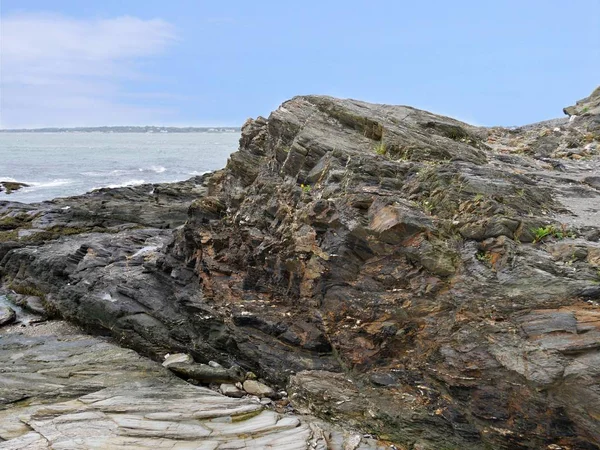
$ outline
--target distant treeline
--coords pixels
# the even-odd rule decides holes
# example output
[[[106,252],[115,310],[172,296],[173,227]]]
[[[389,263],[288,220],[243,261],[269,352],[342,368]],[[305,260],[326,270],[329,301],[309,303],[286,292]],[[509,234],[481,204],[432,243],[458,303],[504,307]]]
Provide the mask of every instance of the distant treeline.
[[[65,128],[48,128],[26,129],[0,129],[0,132],[94,132],[117,133],[180,133],[203,132],[212,132],[216,133],[231,132],[240,132],[242,128],[236,127],[170,127],[148,126],[104,126],[102,127],[87,127]]]

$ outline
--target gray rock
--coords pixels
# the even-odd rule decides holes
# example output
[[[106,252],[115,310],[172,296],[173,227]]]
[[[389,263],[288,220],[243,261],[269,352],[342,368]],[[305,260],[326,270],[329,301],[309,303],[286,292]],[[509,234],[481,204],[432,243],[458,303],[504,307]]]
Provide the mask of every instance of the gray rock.
[[[188,354],[181,353],[177,353],[175,354],[171,354],[167,356],[162,364],[163,367],[169,368],[170,365],[177,363],[192,363],[194,362],[192,357]]]
[[[240,398],[247,394],[245,394],[245,392],[238,388],[236,385],[232,384],[221,384],[219,388],[221,393],[226,396],[236,398]]]
[[[16,313],[15,312],[11,307],[5,306],[0,305],[0,327],[11,323],[15,321],[16,317]]]
[[[168,366],[168,369],[185,379],[191,379],[205,384],[214,383],[229,383],[243,380],[244,375],[242,370],[237,365],[229,369],[212,367],[208,365],[182,362],[181,363],[175,362]]]
[[[48,315],[45,307],[43,302],[41,298],[37,296],[25,295],[26,296],[18,295],[13,295],[16,303],[17,304],[26,310],[34,314],[44,317]]]
[[[243,382],[243,387],[246,392],[253,395],[260,397],[271,397],[276,395],[276,392],[270,387],[262,383],[255,380],[247,380]]]
[[[577,101],[576,105],[564,108],[564,113],[570,116],[578,115],[600,115],[600,85],[589,96],[581,100]]]
[[[375,373],[370,375],[370,379],[373,384],[380,386],[394,386],[398,384],[398,378],[390,373]]]

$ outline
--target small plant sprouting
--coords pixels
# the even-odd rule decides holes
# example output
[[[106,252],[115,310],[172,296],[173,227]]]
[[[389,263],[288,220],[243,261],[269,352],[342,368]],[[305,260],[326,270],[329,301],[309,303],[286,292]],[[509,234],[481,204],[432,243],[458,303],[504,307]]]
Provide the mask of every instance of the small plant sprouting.
[[[308,194],[311,192],[312,188],[310,185],[301,184],[300,186],[303,192],[303,193]]]
[[[381,142],[375,146],[375,152],[379,155],[385,155],[387,151],[386,144],[383,142]]]
[[[476,257],[479,261],[490,264],[492,259],[492,257],[490,253],[486,252],[478,252],[476,255]]]
[[[535,237],[533,243],[541,242],[543,239],[552,234],[554,230],[554,226],[550,225],[549,225],[545,227],[539,227],[532,230],[534,234]]]
[[[421,206],[425,209],[430,212],[432,212],[435,207],[435,206],[431,201],[427,200],[423,200],[421,203]]]
[[[575,234],[571,231],[567,230],[565,225],[563,224],[560,229],[553,225],[548,225],[544,227],[539,227],[531,230],[533,231],[535,237],[533,243],[537,243],[540,242],[549,236],[553,237],[560,240],[566,238],[574,238]]]

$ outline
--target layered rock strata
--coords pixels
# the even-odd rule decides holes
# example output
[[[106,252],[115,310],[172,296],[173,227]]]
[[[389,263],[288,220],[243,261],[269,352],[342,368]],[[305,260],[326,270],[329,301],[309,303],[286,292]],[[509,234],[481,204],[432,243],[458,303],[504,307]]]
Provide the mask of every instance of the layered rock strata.
[[[123,191],[96,193],[103,215],[95,207],[79,209],[80,198],[42,206],[2,205],[0,214],[12,224],[0,236],[0,266],[6,287],[23,297],[38,297],[48,312],[81,323],[157,359],[175,351],[190,353],[197,362],[218,361],[226,367],[237,365],[274,384],[288,385],[294,407],[384,438],[406,448],[534,448],[595,449],[600,445],[600,208],[600,119],[593,94],[567,111],[572,117],[516,128],[481,128],[416,109],[315,96],[295,97],[265,118],[248,121],[243,127],[239,151],[232,155],[225,169],[192,181],[184,191],[193,196],[184,225],[170,231],[184,220],[179,215],[161,216],[167,206],[153,210],[154,194],[141,192],[130,198],[139,213],[127,214],[128,196],[115,200]]]

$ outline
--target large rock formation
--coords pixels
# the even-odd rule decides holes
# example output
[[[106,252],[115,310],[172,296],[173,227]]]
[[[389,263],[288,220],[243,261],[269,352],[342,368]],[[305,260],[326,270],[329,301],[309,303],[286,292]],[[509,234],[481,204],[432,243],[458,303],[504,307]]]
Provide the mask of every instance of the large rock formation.
[[[33,208],[6,203],[1,211],[11,228],[0,235],[0,266],[7,286],[24,298],[41,297],[49,312],[116,336],[122,343],[157,358],[172,350],[190,352],[197,361],[239,365],[273,383],[288,384],[296,408],[386,438],[405,448],[506,448],[597,449],[600,444],[600,211],[593,206],[600,200],[600,120],[593,95],[576,106],[583,114],[519,128],[480,128],[411,108],[313,96],[293,98],[269,116],[245,123],[238,153],[233,154],[225,169],[195,180],[186,223],[174,233],[128,214],[105,224],[112,208],[126,212],[127,198],[108,204],[101,222],[94,210],[78,215],[61,204]],[[145,203],[152,204],[152,194],[139,193]],[[66,205],[75,210],[80,199]]]

